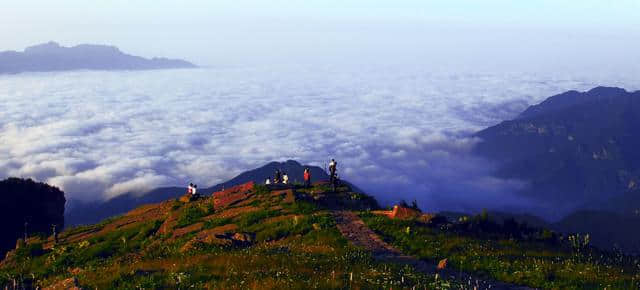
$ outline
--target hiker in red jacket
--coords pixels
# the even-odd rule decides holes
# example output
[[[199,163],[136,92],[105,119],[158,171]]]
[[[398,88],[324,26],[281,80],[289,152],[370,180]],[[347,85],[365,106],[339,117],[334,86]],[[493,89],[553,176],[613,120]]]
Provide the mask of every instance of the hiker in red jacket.
[[[304,180],[304,184],[305,188],[309,188],[310,186],[311,180],[311,176],[310,169],[305,167],[303,176]]]

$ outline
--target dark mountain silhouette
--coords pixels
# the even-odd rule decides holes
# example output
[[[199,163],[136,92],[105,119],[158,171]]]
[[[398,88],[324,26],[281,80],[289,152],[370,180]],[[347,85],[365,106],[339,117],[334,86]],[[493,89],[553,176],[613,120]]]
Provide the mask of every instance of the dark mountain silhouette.
[[[292,160],[289,160],[285,162],[271,162],[259,168],[247,171],[226,182],[214,186],[209,189],[214,192],[221,190],[224,188],[246,183],[250,181],[253,181],[257,183],[264,183],[267,178],[273,178],[274,174],[277,169],[288,174],[290,182],[303,182],[303,172],[305,167],[309,167],[311,171],[312,181],[324,180],[328,180],[329,176],[322,168],[315,166],[302,165],[296,161]],[[361,192],[358,188],[353,187],[355,192]]]
[[[636,230],[640,227],[640,216],[625,215],[606,211],[581,210],[568,215],[558,222],[551,225],[551,228],[559,232],[572,233],[581,233],[590,235],[591,244],[602,249],[610,250],[615,249],[621,250],[628,253],[640,254],[640,231]]]
[[[532,184],[523,194],[546,201],[551,205],[566,208],[582,208],[596,201],[608,200],[640,186],[640,137],[637,133],[640,129],[640,92],[631,93],[619,88],[598,87],[587,92],[581,93],[573,91],[551,97],[540,104],[529,108],[514,120],[506,121],[477,133],[483,140],[476,148],[476,152],[501,164],[496,175],[508,178],[515,178],[528,181]]]
[[[105,202],[78,202],[69,206],[66,216],[67,224],[72,225],[87,224],[96,223],[106,218],[124,213],[144,204],[155,203],[174,198],[178,198],[186,192],[186,187],[166,187],[155,189],[144,194],[129,193],[118,196]],[[203,194],[210,194],[220,190],[252,181],[259,184],[263,183],[269,177],[273,178],[276,168],[289,174],[290,182],[302,182],[303,178],[303,171],[305,167],[309,167],[312,174],[312,181],[323,180],[330,178],[322,168],[315,166],[306,166],[302,165],[296,161],[289,160],[285,162],[271,162],[259,168],[244,172],[228,181],[216,185],[208,188],[200,188],[199,192]],[[363,192],[354,187],[355,192]]]
[[[549,225],[553,229],[568,233],[575,232],[590,233],[594,244],[607,249],[617,246],[627,251],[640,252],[640,236],[629,233],[640,226],[640,140],[640,91],[628,92],[621,88],[598,87],[586,92],[571,91],[551,97],[539,104],[530,107],[514,120],[506,121],[476,133],[482,140],[475,149],[476,153],[489,158],[498,164],[497,176],[528,181],[531,185],[520,194],[539,201],[541,205],[554,210],[559,221]]]
[[[63,47],[54,42],[51,42],[26,48],[23,52],[10,51],[0,52],[0,74],[14,74],[24,72],[42,72],[76,70],[136,70],[182,68],[193,68],[197,66],[184,60],[180,60],[161,58],[156,58],[148,59],[123,53],[118,48],[111,46],[83,44],[72,47]]]
[[[0,182],[0,227],[2,230],[0,237],[0,259],[3,258],[6,251],[15,247],[17,239],[24,237],[25,229],[25,221],[27,224],[27,232],[31,235],[35,233],[52,234],[52,225],[56,225],[57,230],[62,230],[64,223],[64,212],[65,200],[64,193],[57,188],[43,183],[39,183],[29,179],[10,178]]]

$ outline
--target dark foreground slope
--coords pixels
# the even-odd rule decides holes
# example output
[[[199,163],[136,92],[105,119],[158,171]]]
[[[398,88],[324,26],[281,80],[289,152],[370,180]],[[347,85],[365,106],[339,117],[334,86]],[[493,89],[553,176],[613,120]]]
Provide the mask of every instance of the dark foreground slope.
[[[186,192],[186,187],[164,187],[152,190],[143,194],[135,193],[124,194],[106,201],[82,202],[77,202],[68,208],[66,215],[67,224],[72,225],[90,224],[98,222],[106,218],[122,214],[144,204],[157,203],[169,199],[178,197]],[[210,194],[215,191],[252,181],[255,183],[262,183],[269,177],[273,178],[276,168],[289,174],[291,182],[301,182],[303,179],[302,175],[305,167],[309,167],[312,174],[312,181],[321,180],[327,180],[328,176],[322,168],[315,166],[302,165],[296,161],[289,160],[285,162],[271,162],[261,167],[251,170],[242,173],[230,180],[213,186],[208,188],[200,188],[199,191],[203,194]],[[360,191],[356,187],[355,191]]]
[[[30,234],[38,233],[49,234],[52,232],[52,225],[56,225],[57,229],[60,230],[64,227],[64,212],[65,200],[64,193],[57,188],[42,183],[38,183],[28,179],[9,178],[0,182],[0,228],[2,232],[0,235],[0,257],[4,257],[6,251],[15,247],[17,238],[24,237],[26,221],[26,231]]]
[[[111,46],[82,44],[72,47],[63,47],[53,41],[48,43],[42,44],[26,48],[24,52],[8,51],[0,52],[0,74],[13,74],[25,72],[42,72],[76,70],[139,70],[158,69],[181,68],[194,68],[196,66],[186,61],[173,59],[157,58],[148,59],[123,53],[118,48]]]

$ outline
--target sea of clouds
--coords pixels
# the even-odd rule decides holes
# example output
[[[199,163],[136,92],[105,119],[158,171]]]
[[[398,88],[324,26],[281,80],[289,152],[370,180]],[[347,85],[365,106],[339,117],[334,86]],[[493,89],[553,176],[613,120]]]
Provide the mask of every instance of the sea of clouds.
[[[468,153],[479,140],[470,136],[473,132],[515,116],[529,105],[570,89],[586,90],[599,85],[619,86],[631,90],[638,89],[638,79],[623,78],[610,74],[581,74],[485,73],[435,72],[422,68],[369,67],[348,70],[329,67],[261,67],[237,67],[129,72],[88,72],[38,73],[0,76],[0,177],[29,177],[61,187],[71,201],[106,199],[128,192],[142,192],[157,187],[195,182],[201,187],[213,185],[274,160],[294,159],[304,163],[324,166],[329,158],[338,159],[340,175],[386,203],[416,199],[423,209],[476,210],[483,208],[540,210],[535,201],[523,200],[512,193],[528,184],[518,180],[502,180],[492,176],[493,164]]]

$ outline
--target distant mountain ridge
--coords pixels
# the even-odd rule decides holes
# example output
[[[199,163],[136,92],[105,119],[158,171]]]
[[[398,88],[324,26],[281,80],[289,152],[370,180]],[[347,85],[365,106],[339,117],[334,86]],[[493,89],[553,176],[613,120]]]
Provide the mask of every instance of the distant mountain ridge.
[[[125,213],[143,204],[156,203],[164,201],[168,199],[177,198],[186,192],[186,187],[162,187],[150,191],[141,195],[132,193],[124,194],[111,199],[105,202],[101,201],[85,202],[78,203],[68,209],[66,213],[66,220],[69,225],[89,224],[96,223],[106,218]],[[256,183],[263,183],[268,178],[272,178],[276,169],[286,172],[289,176],[291,182],[302,182],[303,178],[303,171],[305,167],[309,167],[311,171],[312,181],[327,180],[330,178],[322,168],[315,166],[303,165],[296,161],[292,160],[284,162],[271,162],[261,167],[251,170],[242,173],[228,181],[206,188],[199,188],[199,192],[203,194],[208,195],[220,190],[252,181]],[[353,186],[353,191],[362,192],[362,191]]]
[[[64,47],[55,42],[48,42],[48,43],[32,46],[25,49],[24,52],[10,51],[0,52],[0,74],[13,74],[25,72],[43,72],[77,70],[138,70],[161,69],[188,68],[195,68],[195,65],[186,61],[177,59],[157,58],[148,59],[123,53],[118,48],[114,46],[83,44],[71,47]]]
[[[586,92],[569,91],[549,98],[537,105],[531,106],[513,120],[505,121],[475,134],[483,140],[474,149],[476,153],[498,163],[496,175],[505,178],[513,178],[526,181],[530,186],[518,194],[538,201],[541,205],[555,212],[555,218],[562,218],[548,226],[553,229],[564,232],[590,233],[594,244],[603,248],[611,248],[615,245],[626,251],[640,253],[640,235],[631,232],[640,225],[640,91],[630,92],[620,88],[597,87]],[[537,213],[539,217],[550,213]]]
[[[498,176],[525,180],[531,182],[531,187],[523,194],[553,203],[582,207],[594,201],[600,201],[622,195],[625,191],[637,189],[640,184],[640,136],[636,133],[640,131],[640,92],[630,92],[617,88],[598,87],[583,93],[572,91],[553,96],[538,105],[532,106],[514,120],[506,121],[476,133],[482,140],[475,149],[475,152],[499,163]]]

